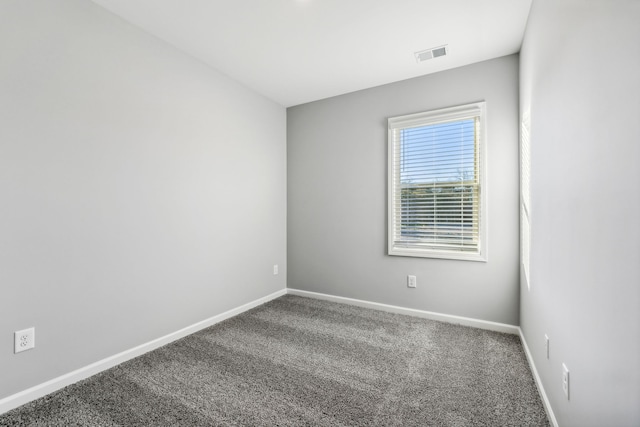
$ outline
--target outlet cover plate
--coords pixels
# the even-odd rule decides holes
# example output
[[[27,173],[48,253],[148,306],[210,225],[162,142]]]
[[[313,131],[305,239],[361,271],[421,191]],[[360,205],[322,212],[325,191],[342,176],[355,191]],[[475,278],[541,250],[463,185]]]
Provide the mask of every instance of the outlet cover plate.
[[[549,350],[550,352],[550,344],[548,335],[545,334],[545,346],[546,358],[549,359],[550,355]]]
[[[567,399],[569,400],[570,394],[570,378],[569,371],[566,365],[563,362],[562,367],[562,385],[564,393],[565,394]]]
[[[31,349],[35,347],[35,328],[30,328],[14,332],[14,353],[19,353]]]
[[[416,288],[417,286],[417,279],[415,275],[408,275],[407,278],[407,286],[410,288]]]

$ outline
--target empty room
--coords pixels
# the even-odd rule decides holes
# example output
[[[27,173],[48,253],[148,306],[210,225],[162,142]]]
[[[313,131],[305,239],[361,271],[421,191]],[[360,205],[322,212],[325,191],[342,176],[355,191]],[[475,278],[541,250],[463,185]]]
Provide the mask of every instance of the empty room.
[[[0,0],[0,426],[583,426],[639,427],[640,415],[640,0]]]

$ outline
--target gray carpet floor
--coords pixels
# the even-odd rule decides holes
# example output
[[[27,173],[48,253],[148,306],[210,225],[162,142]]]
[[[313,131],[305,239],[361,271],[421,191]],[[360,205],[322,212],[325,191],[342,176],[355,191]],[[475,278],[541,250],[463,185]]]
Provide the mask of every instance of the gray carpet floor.
[[[393,426],[549,426],[518,336],[510,335],[334,303],[287,295],[120,365],[0,416],[2,426]]]

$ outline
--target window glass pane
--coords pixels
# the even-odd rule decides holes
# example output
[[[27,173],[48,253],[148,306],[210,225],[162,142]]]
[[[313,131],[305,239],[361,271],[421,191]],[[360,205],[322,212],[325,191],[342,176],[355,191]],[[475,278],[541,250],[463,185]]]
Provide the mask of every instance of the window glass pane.
[[[400,165],[401,207],[400,235],[403,240],[439,244],[458,245],[460,250],[465,250],[465,243],[471,243],[469,249],[473,250],[477,237],[477,225],[474,219],[474,211],[477,204],[475,119],[464,120],[403,129],[400,133]]]
[[[476,104],[433,112],[390,119],[390,249],[389,254],[396,255],[449,257],[460,259],[473,259],[472,255],[478,255],[477,260],[486,260],[481,255],[481,237],[483,233],[481,214],[482,202],[480,160],[480,134],[483,105]],[[464,256],[447,256],[446,253],[468,254]]]

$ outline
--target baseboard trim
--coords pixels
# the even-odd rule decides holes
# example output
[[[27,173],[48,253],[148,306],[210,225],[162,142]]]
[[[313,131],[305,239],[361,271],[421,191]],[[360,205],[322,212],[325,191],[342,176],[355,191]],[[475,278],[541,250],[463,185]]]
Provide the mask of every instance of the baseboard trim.
[[[286,294],[325,300],[384,311],[479,328],[489,330],[519,335],[537,387],[541,396],[545,410],[553,427],[559,427],[522,331],[516,326],[464,317],[444,314],[337,296],[295,289],[288,288],[273,293],[166,335],[73,371],[0,400],[0,414],[4,413],[77,382],[184,337],[249,310]]]
[[[543,406],[551,423],[553,427],[559,427],[558,423],[552,410],[550,402],[546,393],[540,377],[537,370],[522,330],[518,327],[520,337],[525,353],[528,362],[533,375],[536,386],[542,399]]]
[[[287,294],[331,301],[389,312],[423,318],[450,323],[458,324],[488,330],[518,335],[519,333],[519,327],[517,326],[494,322],[464,317],[408,308],[362,300],[343,297],[320,293],[313,292],[290,288],[287,288]]]
[[[165,345],[191,334],[249,310],[286,294],[287,290],[283,289],[204,320],[143,344],[109,357],[25,390],[9,396],[0,400],[0,415],[38,398],[43,397],[62,388],[91,376]]]

